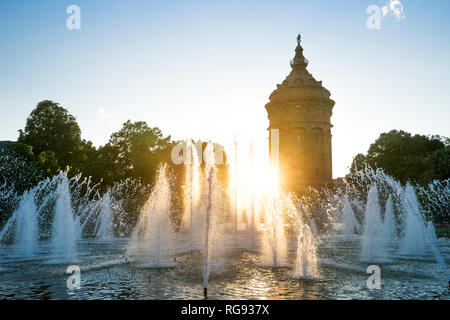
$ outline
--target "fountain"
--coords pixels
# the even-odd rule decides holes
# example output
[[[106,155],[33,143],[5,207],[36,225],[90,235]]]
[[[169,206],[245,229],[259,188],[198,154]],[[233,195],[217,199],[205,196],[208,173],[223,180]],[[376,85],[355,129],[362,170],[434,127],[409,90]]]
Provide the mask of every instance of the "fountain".
[[[96,229],[97,229],[96,237],[102,239],[110,239],[114,237],[114,226],[112,206],[113,206],[111,198],[111,190],[109,189],[99,201],[100,208],[98,221]]]
[[[236,136],[235,135],[234,146],[234,183],[233,187],[234,193],[234,238],[235,248],[239,247],[238,246],[238,241],[237,237],[238,229],[238,145]]]
[[[64,263],[76,262],[77,258],[77,240],[81,239],[81,226],[79,222],[79,218],[76,216],[72,207],[71,196],[69,184],[69,180],[67,177],[67,171],[59,177],[61,177],[56,190],[56,198],[55,211],[53,220],[51,244],[51,250],[56,259],[50,262],[55,263],[59,262]]]
[[[405,212],[403,224],[404,229],[401,244],[401,253],[409,255],[423,255],[425,252],[425,244],[426,244],[424,223],[418,204],[414,189],[410,184],[404,189],[404,200]]]
[[[201,224],[203,228],[203,269],[204,291],[205,298],[207,295],[208,281],[211,270],[215,267],[220,265],[220,261],[218,258],[223,255],[225,248],[223,247],[226,242],[223,236],[224,232],[223,223],[221,227],[221,219],[224,212],[224,207],[222,207],[222,203],[220,186],[216,176],[214,148],[213,144],[209,142],[204,150],[205,170],[206,181],[204,187],[204,196],[203,201],[204,205],[202,209],[204,213],[204,218]]]
[[[445,262],[442,257],[430,233],[431,230],[427,228],[424,222],[414,188],[408,183],[404,190],[404,196],[405,208],[407,212],[405,224],[405,233],[402,245],[402,251],[411,254],[423,254],[424,248],[424,239],[428,242],[450,286],[450,279]]]
[[[437,241],[437,237],[434,225],[432,221],[429,221],[428,224],[427,228],[427,232],[429,236],[429,237],[433,242]]]
[[[200,222],[197,213],[200,192],[199,179],[200,181],[199,162],[199,158],[198,151],[192,141],[193,140],[188,140],[186,144],[185,156],[186,158],[186,164],[185,197],[185,211],[183,215],[183,224],[185,230],[189,230],[190,236],[191,253],[197,247],[196,243],[198,242],[199,232],[196,227],[198,226]],[[201,151],[201,143],[200,145],[200,153]]]
[[[344,234],[347,238],[351,238],[352,237],[356,234],[360,233],[360,226],[355,216],[351,203],[347,194],[345,194],[343,198],[344,207],[343,210],[343,220]]]
[[[386,240],[383,236],[383,224],[381,220],[381,211],[379,201],[378,193],[376,185],[373,185],[369,191],[365,214],[364,229],[362,237],[361,258],[363,261],[376,262],[386,262],[387,261]]]
[[[166,172],[167,167],[164,165],[158,170],[156,182],[150,195],[146,203],[141,211],[140,217],[132,236],[132,240],[127,253],[127,260],[133,254],[139,255],[139,257],[146,262],[139,267],[148,268],[163,268],[176,266],[176,264],[169,262],[172,257],[170,244],[174,237],[170,217],[170,206],[171,194],[169,182]]]
[[[17,253],[22,256],[31,257],[34,255],[37,248],[39,237],[39,233],[38,214],[34,199],[35,193],[35,189],[31,189],[30,191],[25,191],[21,198],[17,212],[13,213],[16,218],[15,243],[17,247]]]
[[[16,246],[18,254],[29,257],[33,256],[36,252],[41,236],[43,236],[40,226],[41,222],[45,226],[48,221],[43,221],[43,211],[49,211],[53,213],[49,220],[54,222],[51,231],[51,239],[50,249],[54,259],[49,262],[64,263],[75,261],[77,256],[76,241],[81,238],[79,220],[72,208],[70,189],[70,182],[67,176],[67,172],[61,172],[60,174],[39,183],[38,185],[23,193],[16,209],[6,223],[0,233],[0,242],[12,228],[15,224],[14,235],[14,242]],[[56,199],[53,205],[51,199]]]
[[[309,227],[312,234],[316,239],[318,236],[317,226],[316,225],[315,220],[316,219],[312,218],[311,217]]]
[[[256,247],[256,241],[257,233],[255,219],[256,219],[255,214],[255,181],[251,181],[250,186],[250,226],[251,247],[254,248]],[[253,143],[249,145],[250,172],[250,176],[253,177],[256,175],[255,169],[254,168],[255,164],[254,153],[254,147]]]
[[[262,265],[275,268],[280,267],[287,267],[287,241],[285,233],[283,218],[282,216],[286,209],[292,211],[296,211],[295,206],[292,209],[292,204],[289,198],[283,195],[279,187],[275,186],[272,191],[267,194],[267,200],[265,211],[265,223],[263,231],[262,244]]]
[[[348,272],[365,273],[367,262],[396,262],[383,265],[383,272],[389,274],[385,281],[408,279],[415,268],[420,271],[435,272],[434,268],[421,268],[421,264],[430,262],[431,249],[448,280],[448,275],[444,259],[437,248],[446,245],[446,239],[436,239],[433,222],[425,221],[415,193],[415,188],[409,185],[404,188],[396,181],[380,171],[364,172],[361,184],[346,186],[340,190],[317,191],[299,199],[287,194],[267,174],[268,185],[256,185],[255,174],[248,174],[240,159],[232,164],[228,184],[228,196],[222,188],[220,166],[216,166],[213,143],[208,143],[204,151],[205,166],[200,166],[198,152],[194,152],[194,144],[190,140],[185,147],[192,159],[186,165],[183,217],[177,239],[172,221],[178,213],[172,205],[173,184],[166,165],[158,170],[156,180],[144,206],[132,208],[141,211],[135,226],[124,225],[121,220],[127,213],[121,203],[130,194],[117,192],[114,185],[102,193],[86,179],[76,176],[69,179],[67,172],[62,172],[17,196],[10,189],[0,185],[0,202],[7,197],[15,197],[10,217],[0,232],[0,241],[14,245],[0,246],[1,265],[42,264],[57,274],[60,263],[82,262],[82,272],[98,270],[98,275],[104,275],[101,269],[116,266],[115,271],[129,272],[130,265],[118,266],[135,260],[138,268],[164,268],[177,266],[177,271],[147,270],[149,282],[155,272],[160,277],[176,274],[177,282],[175,287],[189,294],[198,294],[198,286],[192,286],[192,278],[202,283],[204,296],[218,283],[210,281],[211,275],[225,274],[221,279],[236,279],[236,283],[243,284],[239,290],[275,290],[285,282],[314,280],[333,271],[347,279]],[[282,270],[250,270],[258,259],[262,266],[271,268],[292,267],[292,271]],[[149,189],[137,183],[132,193],[146,197]],[[216,295],[228,294],[236,288],[227,284]],[[336,221],[342,221],[342,230],[326,229]],[[259,255],[245,248],[254,248],[257,239],[261,244]],[[364,212],[363,231],[356,214]],[[275,273],[277,283],[272,287],[266,287]],[[249,281],[239,279],[241,267]],[[434,276],[417,278],[421,281],[434,281]],[[233,180],[240,190],[238,202]],[[387,199],[382,213],[380,199]],[[6,277],[0,271],[0,280],[9,281]],[[238,264],[224,264],[225,258]],[[240,271],[226,274],[230,269],[236,270],[236,265]],[[175,291],[168,280],[164,285]],[[128,235],[132,229],[131,241],[123,237]],[[236,221],[237,213],[242,213],[242,219]],[[253,150],[249,149],[249,159],[253,158]],[[315,222],[320,223],[320,236]],[[239,182],[235,170],[239,166]],[[292,253],[292,261],[288,253],[289,247]],[[342,241],[342,232],[346,237],[346,241]],[[422,190],[421,199],[427,194]],[[96,249],[93,257],[91,247]],[[349,260],[342,264],[343,257]],[[125,254],[127,259],[118,258]],[[264,281],[258,278],[268,276]],[[233,255],[225,255],[229,250]],[[127,230],[119,232],[125,226]],[[178,264],[173,263],[176,257]]]
[[[205,227],[204,258],[204,296],[207,297],[207,292],[209,272],[209,257],[210,259],[209,253],[210,243],[211,217],[212,195],[212,182],[214,175],[214,167],[210,167],[207,180],[208,182],[208,202],[205,217]]]
[[[305,224],[300,227],[300,231],[298,237],[297,249],[297,253],[294,272],[294,277],[298,279],[318,279],[318,269],[317,254],[317,250],[315,242],[314,237],[309,227]]]
[[[396,224],[394,216],[394,208],[393,204],[392,195],[389,195],[386,205],[384,217],[383,232],[383,237],[388,241],[396,240],[397,237]]]
[[[5,195],[17,199],[12,199],[4,198],[5,202],[17,202],[16,208],[0,232],[0,243],[12,231],[14,238],[14,245],[15,243],[19,255],[24,255],[29,257],[33,256],[37,247],[40,237],[39,226],[39,222],[42,210],[47,204],[52,194],[43,195],[44,191],[51,182],[48,178],[47,180],[41,181],[37,186],[25,191],[19,198],[11,189],[7,189]],[[37,199],[40,198],[41,202],[39,206],[37,206]],[[0,191],[2,189],[0,185]]]

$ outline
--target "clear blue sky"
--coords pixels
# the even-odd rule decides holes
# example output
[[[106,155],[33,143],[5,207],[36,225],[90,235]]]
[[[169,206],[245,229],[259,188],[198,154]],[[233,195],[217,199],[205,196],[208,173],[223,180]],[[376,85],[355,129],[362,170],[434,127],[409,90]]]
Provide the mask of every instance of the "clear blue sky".
[[[380,133],[393,129],[401,129],[414,133],[450,136],[450,58],[449,23],[450,1],[402,0],[404,19],[399,20],[390,14],[382,19],[380,31],[366,28],[367,6],[374,4],[383,7],[388,0],[332,1],[199,1],[97,0],[45,1],[1,0],[0,7],[0,140],[15,140],[28,115],[39,101],[49,99],[59,102],[77,117],[84,138],[98,146],[107,142],[110,134],[119,129],[126,120],[144,120],[176,139],[210,139],[229,146],[236,134],[241,141],[253,140],[264,150],[267,137],[268,119],[264,108],[270,94],[290,71],[289,60],[293,57],[297,32],[302,33],[305,56],[310,60],[309,71],[329,89],[336,103],[333,116],[333,158],[334,176],[344,176],[354,155],[365,151]],[[81,9],[81,30],[71,31],[66,28],[66,7],[76,3]]]

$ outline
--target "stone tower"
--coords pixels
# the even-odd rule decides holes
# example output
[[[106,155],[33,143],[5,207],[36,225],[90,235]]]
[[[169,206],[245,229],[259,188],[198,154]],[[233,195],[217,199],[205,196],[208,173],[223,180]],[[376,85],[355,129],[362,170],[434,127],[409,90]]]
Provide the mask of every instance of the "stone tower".
[[[281,183],[285,189],[292,191],[301,191],[307,186],[315,186],[332,183],[332,167],[331,126],[330,119],[335,102],[330,99],[330,92],[322,86],[322,81],[316,81],[312,75],[307,71],[308,60],[304,57],[300,34],[297,38],[297,45],[294,59],[290,62],[292,70],[286,78],[269,97],[270,102],[265,105],[270,123],[269,129],[270,135],[269,139],[270,143],[269,149],[272,149],[272,135],[277,134],[271,129],[278,129],[279,139],[279,170]]]

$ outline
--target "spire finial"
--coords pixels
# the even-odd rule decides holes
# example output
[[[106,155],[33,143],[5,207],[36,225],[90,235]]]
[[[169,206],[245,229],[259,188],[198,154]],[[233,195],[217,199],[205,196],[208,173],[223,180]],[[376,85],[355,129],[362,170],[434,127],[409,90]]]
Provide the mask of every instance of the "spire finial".
[[[308,60],[304,58],[303,53],[303,49],[301,45],[301,34],[299,33],[296,39],[297,39],[297,46],[295,49],[295,56],[293,60],[291,62],[291,66],[293,69],[295,65],[296,66],[302,68],[306,68],[306,67],[308,64]]]

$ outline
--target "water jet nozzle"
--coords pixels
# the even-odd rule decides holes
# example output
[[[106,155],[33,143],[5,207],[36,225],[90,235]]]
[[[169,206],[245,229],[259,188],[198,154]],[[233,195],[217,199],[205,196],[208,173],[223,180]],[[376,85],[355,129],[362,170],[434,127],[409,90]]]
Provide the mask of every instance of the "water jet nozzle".
[[[206,299],[207,295],[207,287],[205,287],[204,290],[204,296]]]

